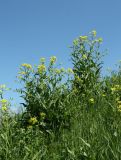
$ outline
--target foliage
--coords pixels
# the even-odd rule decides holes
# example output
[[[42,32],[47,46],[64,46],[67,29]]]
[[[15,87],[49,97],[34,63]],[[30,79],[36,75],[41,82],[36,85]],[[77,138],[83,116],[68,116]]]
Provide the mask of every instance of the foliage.
[[[1,108],[0,115],[0,160],[56,160],[121,160],[121,122],[121,64],[119,64],[118,71],[113,71],[110,75],[103,77],[101,75],[101,71],[102,63],[100,59],[103,54],[99,51],[102,40],[101,38],[96,39],[96,31],[93,30],[88,36],[81,36],[73,42],[71,57],[72,58],[73,68],[64,69],[56,66],[57,58],[54,56],[50,58],[49,65],[46,65],[45,58],[41,58],[38,66],[33,67],[29,64],[25,63],[21,65],[18,78],[23,85],[23,88],[17,89],[24,101],[23,105],[25,109],[22,113],[12,113],[10,109],[10,101],[5,98],[3,93],[7,89],[5,85],[0,85],[0,104]]]

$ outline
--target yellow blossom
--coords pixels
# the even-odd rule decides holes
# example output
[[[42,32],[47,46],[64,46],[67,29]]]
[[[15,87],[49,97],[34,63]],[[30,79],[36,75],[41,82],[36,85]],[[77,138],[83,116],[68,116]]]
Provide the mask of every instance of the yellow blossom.
[[[121,101],[117,101],[118,104],[121,105]]]
[[[85,54],[83,54],[82,57],[83,59],[87,59],[87,55]]]
[[[36,117],[32,117],[29,119],[29,123],[33,125],[38,122],[37,118]]]
[[[94,104],[94,98],[90,98],[89,101],[90,103]]]
[[[97,34],[97,33],[94,29],[92,32],[92,33],[95,38]]]
[[[32,67],[30,64],[24,63],[20,66],[27,68],[27,69],[31,69]]]
[[[101,43],[103,42],[103,39],[102,38],[98,38],[98,42]]]
[[[2,89],[6,88],[6,86],[7,85],[3,84],[1,85],[0,86],[1,90]]]
[[[27,127],[28,129],[32,129],[32,125],[28,125]]]
[[[86,36],[80,36],[80,39],[83,41],[87,40],[88,37]]]
[[[43,62],[41,63],[45,62],[45,58],[40,58],[40,62]]]
[[[2,107],[2,111],[7,111],[7,108],[4,104]]]
[[[43,64],[42,64],[38,66],[38,72],[40,73],[44,73],[42,72],[46,71],[46,66]]]
[[[74,69],[68,68],[67,71],[68,73],[73,74],[74,73],[73,70]]]
[[[57,58],[55,56],[51,56],[53,57],[50,57],[50,61],[52,65],[53,64],[56,62]]]
[[[102,94],[103,97],[106,97],[106,94]]]
[[[116,91],[116,88],[114,87],[111,88],[112,91]]]
[[[57,69],[55,69],[55,73],[58,74],[62,73],[61,72],[61,70]]]
[[[27,73],[23,71],[21,72],[20,72],[17,74],[24,75]]]
[[[8,102],[6,99],[3,99],[1,100],[0,101],[3,105],[4,104]]]
[[[46,114],[44,112],[40,112],[40,115],[42,119],[45,119]]]
[[[121,112],[121,105],[120,105],[117,107],[119,112]]]
[[[59,70],[62,72],[66,71],[65,70],[63,67]]]

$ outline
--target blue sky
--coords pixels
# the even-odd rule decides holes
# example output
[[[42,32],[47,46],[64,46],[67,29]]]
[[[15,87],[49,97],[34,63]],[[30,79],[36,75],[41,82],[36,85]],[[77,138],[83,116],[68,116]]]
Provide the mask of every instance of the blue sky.
[[[99,37],[102,37],[104,41],[102,47],[104,49],[108,49],[108,55],[104,59],[104,68],[110,67],[113,68],[117,62],[121,59],[121,47],[120,43],[121,33],[121,8],[121,1],[119,0],[55,0],[0,0],[0,84],[5,84],[9,87],[14,89],[18,86],[14,81],[16,77],[20,63],[25,63],[38,64],[40,57],[46,57],[49,61],[49,57],[53,55],[57,56],[59,62],[63,62],[64,66],[67,67],[70,65],[69,58],[69,53],[72,51],[67,47],[71,45],[73,40],[82,34],[86,34],[92,30],[96,29]],[[19,100],[18,96],[14,93],[9,94],[15,98],[18,103]]]

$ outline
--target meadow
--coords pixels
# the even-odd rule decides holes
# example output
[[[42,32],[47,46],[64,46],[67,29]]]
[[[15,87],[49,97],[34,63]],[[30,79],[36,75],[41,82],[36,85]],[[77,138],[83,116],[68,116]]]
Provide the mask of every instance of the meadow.
[[[120,62],[117,71],[113,71],[108,75],[102,76],[101,71],[102,71],[103,63],[102,58],[104,54],[101,50],[102,38],[98,37],[96,31],[94,30],[87,35],[81,36],[74,40],[71,49],[72,51],[70,56],[73,66],[74,67],[65,69],[63,66],[57,65],[57,58],[54,56],[50,57],[49,63],[47,63],[45,58],[40,58],[39,65],[31,66],[33,65],[25,63],[20,66],[18,77],[18,82],[21,83],[22,88],[16,89],[16,93],[17,91],[23,99],[22,104],[24,108],[24,111],[19,113],[14,113],[10,110],[11,104],[10,100],[4,98],[4,92],[9,89],[1,83],[0,88],[0,160],[121,160],[121,64]]]

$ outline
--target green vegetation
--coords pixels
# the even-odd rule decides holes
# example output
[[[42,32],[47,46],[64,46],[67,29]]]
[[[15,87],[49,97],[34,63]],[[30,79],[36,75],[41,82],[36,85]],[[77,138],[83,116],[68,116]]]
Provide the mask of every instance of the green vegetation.
[[[75,40],[73,42],[71,57],[73,68],[64,69],[63,67],[56,65],[57,58],[55,56],[51,57],[48,65],[47,66],[45,58],[40,58],[40,65],[32,67],[30,64],[21,64],[20,71],[18,77],[19,82],[22,83],[23,88],[17,89],[24,101],[23,106],[25,110],[21,113],[12,113],[9,108],[11,104],[8,100],[4,99],[3,93],[7,89],[5,85],[0,85],[0,104],[1,108],[0,115],[0,160],[120,160],[121,158],[121,102],[121,67],[120,63],[118,71],[113,72],[108,76],[103,77],[101,74],[102,63],[101,59],[103,55],[100,50],[100,46],[102,42],[102,38],[97,38],[96,31],[92,31],[88,36],[81,36]]]

